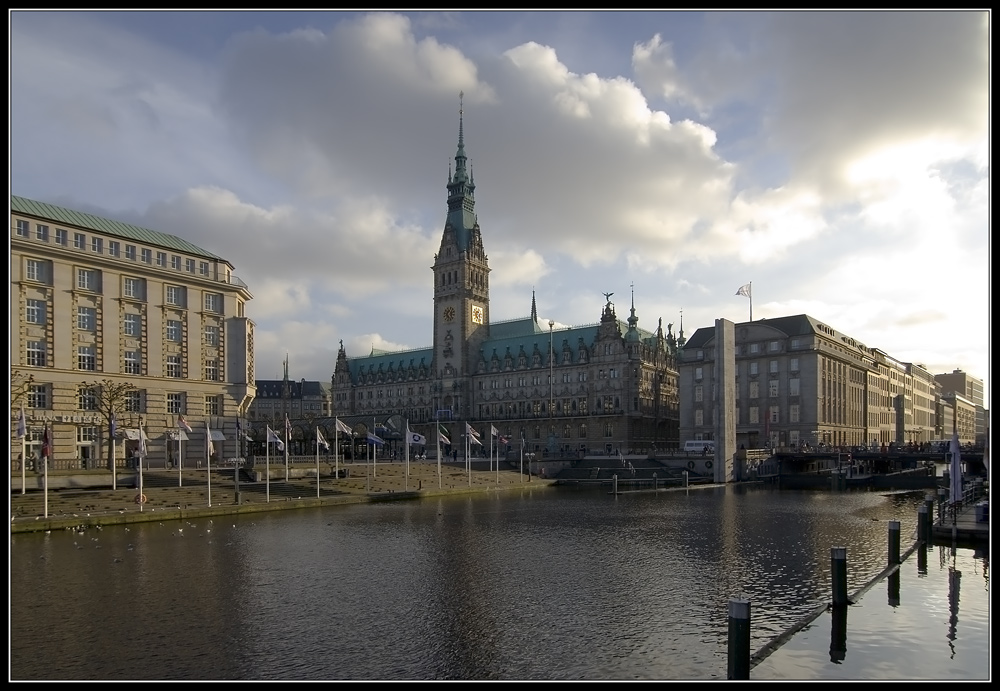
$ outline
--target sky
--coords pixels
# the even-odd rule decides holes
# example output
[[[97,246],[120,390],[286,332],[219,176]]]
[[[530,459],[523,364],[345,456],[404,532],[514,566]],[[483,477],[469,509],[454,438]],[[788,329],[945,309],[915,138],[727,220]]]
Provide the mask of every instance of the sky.
[[[330,381],[341,340],[349,357],[432,345],[433,260],[445,222],[448,178],[457,148],[461,95],[465,148],[476,184],[476,209],[491,270],[491,319],[500,321],[528,316],[534,294],[540,320],[570,326],[598,323],[608,291],[621,320],[634,304],[641,329],[655,330],[660,319],[688,336],[722,318],[737,322],[807,314],[870,347],[938,374],[960,369],[984,381],[989,408],[989,11],[886,12],[227,12],[10,12],[10,17],[10,193],[174,234],[227,259],[254,295],[246,313],[255,323],[256,378],[279,379],[287,356],[291,379]],[[751,298],[736,294],[747,283]]]

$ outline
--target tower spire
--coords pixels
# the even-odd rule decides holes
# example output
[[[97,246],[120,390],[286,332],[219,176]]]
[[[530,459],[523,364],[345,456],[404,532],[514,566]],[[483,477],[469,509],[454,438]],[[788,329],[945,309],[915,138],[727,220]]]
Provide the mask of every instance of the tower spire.
[[[535,292],[533,288],[532,292],[531,309],[531,318],[533,322],[537,322],[537,313],[535,297]]]

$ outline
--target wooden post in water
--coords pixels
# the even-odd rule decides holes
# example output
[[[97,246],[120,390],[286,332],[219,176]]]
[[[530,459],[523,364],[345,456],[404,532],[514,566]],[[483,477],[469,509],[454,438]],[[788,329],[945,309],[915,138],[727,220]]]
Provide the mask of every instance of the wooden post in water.
[[[731,599],[729,603],[728,650],[728,680],[748,680],[750,676],[750,601],[743,599]]]
[[[655,492],[657,489],[657,474],[653,472],[653,488]]]
[[[617,474],[614,474],[612,480],[613,478],[613,494],[616,495],[618,494],[618,478]]]
[[[846,551],[846,547],[833,547],[831,550],[831,572],[833,604],[834,607],[849,605],[847,594],[847,572]]]
[[[888,536],[888,563],[891,565],[900,564],[900,521],[889,521]]]
[[[928,510],[925,504],[918,507],[918,523],[917,530],[918,540],[923,543],[929,542],[928,536],[930,533]]]
[[[935,513],[934,511],[934,507],[936,500],[936,494],[925,494],[924,504],[927,506],[930,522],[933,526]]]

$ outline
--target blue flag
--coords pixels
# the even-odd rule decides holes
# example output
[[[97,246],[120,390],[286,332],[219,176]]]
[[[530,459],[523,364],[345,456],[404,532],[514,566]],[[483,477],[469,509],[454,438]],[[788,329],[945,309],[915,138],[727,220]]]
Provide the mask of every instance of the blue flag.
[[[109,426],[110,436],[112,440],[116,437],[117,431],[116,415],[113,411],[110,418]]]
[[[367,442],[376,445],[384,445],[384,440],[377,436],[371,433],[368,433],[367,438]]]

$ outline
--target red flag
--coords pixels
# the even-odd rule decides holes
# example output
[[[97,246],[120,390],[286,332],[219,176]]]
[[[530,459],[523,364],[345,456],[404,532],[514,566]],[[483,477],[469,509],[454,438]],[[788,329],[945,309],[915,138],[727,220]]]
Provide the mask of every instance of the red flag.
[[[46,458],[50,457],[51,453],[51,442],[49,429],[48,425],[45,425],[43,433],[41,455]]]

